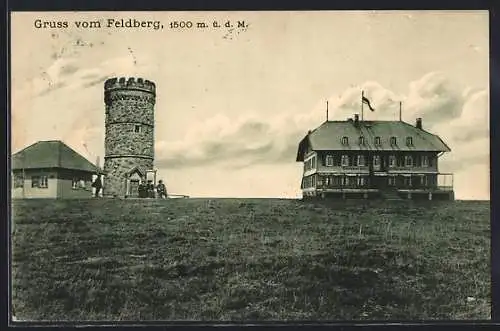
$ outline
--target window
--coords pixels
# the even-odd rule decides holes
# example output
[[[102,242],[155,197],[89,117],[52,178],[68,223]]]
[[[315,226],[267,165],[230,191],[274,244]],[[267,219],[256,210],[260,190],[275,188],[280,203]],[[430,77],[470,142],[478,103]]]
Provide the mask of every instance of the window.
[[[390,144],[392,145],[396,145],[397,141],[396,142],[396,137],[391,137],[390,140]]]
[[[342,143],[343,145],[347,145],[348,143],[348,137],[344,136],[343,138],[342,136]]]
[[[349,182],[349,178],[344,176],[342,177],[341,178],[341,186],[348,186]]]
[[[74,189],[85,188],[86,186],[85,180],[80,178],[73,178],[72,183],[72,189]]]
[[[421,161],[422,167],[428,167],[429,165],[429,160],[427,155],[423,155],[425,156],[422,156],[422,163]]]
[[[358,155],[357,158],[357,165],[360,166],[365,166],[365,159],[364,155]]]
[[[375,144],[376,146],[380,146],[381,145],[381,141],[380,137],[376,136],[378,137],[375,137]]]
[[[410,177],[405,177],[404,182],[405,186],[410,187],[412,186],[412,178]]]
[[[406,141],[407,146],[413,146],[413,142],[412,137],[408,137],[407,136]]]
[[[316,168],[316,157],[312,157],[311,162],[311,168],[314,169]]]
[[[389,158],[389,167],[395,167],[396,165],[396,159],[394,155],[390,155]]]
[[[363,136],[360,136],[359,139],[359,143],[360,145],[364,145],[365,144],[365,140]]]
[[[141,126],[139,125],[135,125],[134,128],[134,132],[136,133],[140,133],[141,131]]]
[[[426,186],[428,185],[428,177],[426,176],[422,176],[421,179],[421,185]]]
[[[346,155],[342,155],[341,160],[341,166],[349,166],[349,157]]]
[[[13,175],[13,187],[16,188],[22,188],[24,185],[24,180],[22,176],[17,175]]]
[[[380,164],[380,157],[379,155],[375,155],[373,158],[373,165],[375,166],[379,166]]]
[[[396,184],[396,178],[394,176],[390,176],[389,178],[388,176],[388,185],[391,186],[395,186]]]
[[[365,186],[365,178],[360,176],[361,177],[357,177],[357,185],[361,187],[364,186]]]
[[[405,166],[407,167],[411,167],[413,165],[413,161],[412,156],[405,156]]]
[[[47,176],[32,176],[31,179],[33,188],[48,188],[48,180]]]
[[[327,155],[326,160],[326,166],[333,166],[334,160],[332,155]]]

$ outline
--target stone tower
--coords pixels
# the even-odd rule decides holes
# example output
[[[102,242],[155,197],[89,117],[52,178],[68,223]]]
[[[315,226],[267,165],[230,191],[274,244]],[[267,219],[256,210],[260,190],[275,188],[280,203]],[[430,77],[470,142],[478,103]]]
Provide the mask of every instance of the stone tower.
[[[113,78],[106,80],[104,87],[105,115],[105,145],[104,170],[105,174],[103,191],[103,195],[120,197],[137,195],[138,185],[146,179],[146,171],[153,170],[154,154],[154,125],[155,83],[139,78]]]

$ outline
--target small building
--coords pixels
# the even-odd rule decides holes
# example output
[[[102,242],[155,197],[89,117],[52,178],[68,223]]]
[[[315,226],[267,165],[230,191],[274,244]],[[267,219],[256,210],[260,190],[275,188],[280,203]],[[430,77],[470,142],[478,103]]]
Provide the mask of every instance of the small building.
[[[91,198],[93,190],[91,186],[94,175],[102,174],[100,169],[61,141],[40,141],[33,144],[16,153],[12,157],[11,167],[12,181],[12,198]]]
[[[303,162],[304,167],[301,187],[304,199],[312,197],[361,198],[379,197],[389,199],[454,199],[453,182],[453,173],[440,173],[438,165],[439,157],[451,150],[440,137],[423,129],[421,117],[417,119],[414,126],[403,121],[362,121],[357,114],[353,118],[343,121],[326,121],[317,128],[311,131],[300,141],[296,158],[296,162]]]

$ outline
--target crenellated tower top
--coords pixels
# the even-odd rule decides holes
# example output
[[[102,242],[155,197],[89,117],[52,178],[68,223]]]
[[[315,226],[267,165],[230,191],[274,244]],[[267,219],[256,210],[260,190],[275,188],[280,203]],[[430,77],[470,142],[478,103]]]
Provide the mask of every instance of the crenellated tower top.
[[[115,90],[135,90],[152,93],[154,96],[156,92],[155,84],[151,81],[140,78],[136,78],[132,77],[128,78],[124,77],[117,78],[111,78],[106,80],[104,86],[105,92],[109,92]]]

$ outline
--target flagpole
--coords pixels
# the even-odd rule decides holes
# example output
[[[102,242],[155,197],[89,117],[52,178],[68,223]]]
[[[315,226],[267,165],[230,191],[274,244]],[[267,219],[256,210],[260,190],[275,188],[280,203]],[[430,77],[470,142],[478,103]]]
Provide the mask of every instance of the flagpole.
[[[22,164],[22,197],[24,200],[25,196],[25,153],[23,153],[21,158]]]
[[[400,101],[399,106],[400,106],[399,109],[399,120],[401,123],[402,119],[402,101]]]
[[[364,95],[364,91],[362,90],[361,106],[361,119],[363,122],[364,118],[363,103],[364,103],[363,101]]]
[[[326,102],[326,120],[328,123],[328,110],[329,112],[328,105],[328,99]]]

